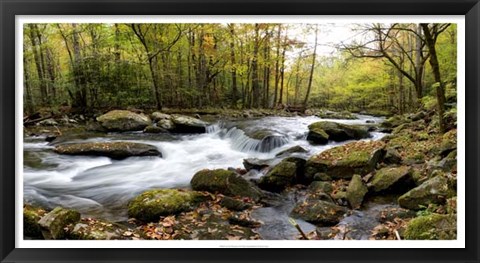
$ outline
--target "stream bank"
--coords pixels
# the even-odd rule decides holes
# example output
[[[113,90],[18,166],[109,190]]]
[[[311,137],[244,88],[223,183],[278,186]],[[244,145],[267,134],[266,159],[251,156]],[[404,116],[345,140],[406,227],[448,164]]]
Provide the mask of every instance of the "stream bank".
[[[443,144],[443,139],[427,131],[429,125],[423,118],[424,128],[418,129],[411,119],[405,117],[396,125],[371,116],[355,115],[358,119],[322,119],[316,116],[276,117],[265,117],[257,119],[222,120],[205,127],[205,133],[144,133],[140,131],[98,133],[66,134],[50,142],[45,142],[46,137],[27,136],[24,141],[24,188],[25,202],[48,211],[58,206],[79,211],[84,221],[69,224],[67,238],[85,238],[77,233],[79,229],[101,231],[103,225],[120,225],[108,239],[299,239],[299,231],[290,222],[291,212],[300,202],[321,200],[343,208],[344,212],[332,226],[295,218],[301,230],[307,233],[309,239],[347,239],[392,238],[399,229],[405,229],[407,220],[416,216],[415,212],[380,234],[375,233],[382,224],[381,214],[390,209],[398,209],[397,197],[437,176],[450,176],[453,168],[431,169],[446,159],[455,150],[456,145],[438,153],[432,149]],[[310,176],[308,180],[290,181],[281,192],[275,193],[260,189],[263,197],[257,200],[234,195],[230,197],[218,187],[199,191],[211,198],[171,215],[159,215],[156,222],[144,222],[133,219],[127,214],[127,207],[133,198],[150,189],[182,189],[187,192],[191,191],[190,181],[197,172],[206,169],[218,169],[229,170],[258,188],[258,182],[268,175],[276,178],[284,176],[285,169],[272,176],[273,169],[287,158],[297,158],[305,160]],[[350,159],[353,141],[329,142],[324,145],[313,144],[307,140],[310,124],[321,121],[330,121],[350,125],[366,125],[368,120],[393,130],[392,136],[377,131],[382,128],[368,126],[370,137],[361,140],[365,142],[382,142],[382,158],[376,158],[374,165],[367,157],[368,168],[348,170],[338,165],[338,161]],[[162,157],[130,157],[124,160],[115,160],[105,156],[68,156],[55,153],[54,149],[59,145],[70,143],[102,143],[126,141],[154,146],[162,153]],[[388,186],[377,193],[369,184],[382,168],[403,166],[409,166],[409,171],[391,182],[392,189]],[[358,173],[368,190],[361,198],[366,200],[359,209],[351,209],[347,194],[352,176]],[[340,153],[337,149],[344,149],[348,155],[336,156],[331,164],[323,164],[330,159],[323,159],[321,169],[312,158],[326,152],[323,157]],[[248,171],[244,169],[244,159],[268,160],[266,165]],[[310,193],[307,187],[312,182],[322,182],[332,187],[331,191],[320,190]],[[436,201],[436,210],[430,209],[430,213],[437,213],[443,209],[453,195],[451,191],[443,195],[445,200]],[[396,196],[387,202],[378,200],[374,196],[389,194],[394,187]],[[292,147],[300,147],[306,151],[288,152]],[[293,161],[294,175],[299,174],[297,163]],[[411,136],[418,136],[425,139],[419,140]],[[415,184],[402,184],[411,180]],[[187,120],[196,125],[197,121]],[[330,173],[336,169],[341,172]],[[91,218],[86,225],[85,219]]]

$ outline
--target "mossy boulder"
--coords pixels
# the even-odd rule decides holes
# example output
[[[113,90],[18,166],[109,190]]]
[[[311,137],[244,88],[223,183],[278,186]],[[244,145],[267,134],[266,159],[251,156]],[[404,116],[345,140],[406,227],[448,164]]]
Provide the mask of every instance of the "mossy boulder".
[[[431,214],[426,216],[422,216],[412,219],[408,224],[406,229],[404,233],[404,238],[410,240],[453,240],[457,239],[457,219],[455,214],[441,215],[443,214]]]
[[[445,133],[442,137],[441,145],[440,145],[439,149],[439,153],[442,157],[446,157],[449,153],[457,149],[457,131],[458,130],[454,129]]]
[[[259,183],[259,187],[262,189],[274,192],[279,192],[283,191],[286,187],[291,186],[302,181],[300,177],[303,176],[303,169],[305,162],[305,160],[298,158],[294,159],[288,158],[283,160],[260,179]]]
[[[363,126],[355,125],[348,125],[335,122],[326,121],[322,121],[311,124],[308,126],[309,130],[309,136],[314,136],[312,137],[317,139],[317,143],[322,144],[325,139],[339,142],[349,140],[357,140],[367,138],[370,136],[367,128]],[[312,135],[310,135],[310,131],[313,131]]]
[[[416,185],[412,177],[412,169],[408,166],[401,166],[399,167],[386,167],[379,170],[375,173],[373,177],[369,183],[369,188],[374,192],[385,192],[387,191],[404,193]]]
[[[175,129],[175,125],[171,119],[161,119],[163,120],[159,120],[156,124],[157,124],[157,127],[159,127],[168,131],[171,131]]]
[[[447,198],[454,195],[454,190],[449,187],[448,179],[445,176],[439,175],[435,177],[426,181],[419,186],[417,186],[398,198],[398,202],[400,206],[408,209],[417,210],[427,207],[430,204],[444,204]]]
[[[138,114],[130,111],[124,110],[114,110],[98,117],[97,116],[97,120],[101,125],[102,127],[109,131],[141,131],[151,123],[149,117],[142,114]]]
[[[23,210],[23,226],[24,236],[34,239],[43,239],[42,230],[39,221],[46,213],[46,211],[40,208],[31,206],[29,205],[24,205]]]
[[[155,122],[157,122],[161,120],[169,120],[171,117],[171,115],[156,111],[151,114],[151,119]]]
[[[312,144],[317,144],[324,145],[328,143],[329,137],[329,136],[323,129],[315,127],[309,127],[309,131],[307,136],[307,140]]]
[[[309,199],[296,205],[292,211],[291,216],[295,218],[299,218],[311,223],[318,224],[325,226],[329,226],[337,224],[344,216],[348,211],[348,209],[326,201]]]
[[[388,165],[397,165],[402,163],[402,158],[399,152],[396,150],[392,148],[387,148],[386,151],[386,153],[383,159],[383,162]]]
[[[350,119],[348,120],[358,119],[356,115],[350,112],[346,111],[341,112],[337,112],[326,110],[321,110],[315,114],[318,117],[325,119]]]
[[[389,118],[383,122],[381,123],[381,127],[388,128],[394,128],[400,126],[400,125],[405,123],[409,121],[407,120],[406,120],[404,116],[398,115],[396,115]]]
[[[79,222],[75,224],[68,226],[66,237],[72,240],[125,240],[140,239],[141,235],[136,230],[132,229],[120,224],[106,221],[89,218],[84,218]]]
[[[233,197],[238,196],[243,197],[247,197],[251,198],[256,201],[260,199],[261,195],[261,192],[254,184],[232,171],[220,169],[212,170],[205,169],[196,173],[191,180],[190,184],[194,190],[211,192],[212,193],[219,193],[224,195]]]
[[[173,114],[172,116],[171,114],[171,119],[174,124],[174,127],[173,132],[178,133],[204,133],[206,132],[206,128],[209,124],[207,122],[197,119],[193,117],[183,115]]]
[[[204,201],[208,200],[209,196],[201,192],[172,189],[159,189],[155,190],[147,190],[130,201],[128,207],[128,215],[141,221],[146,222],[157,222],[160,216],[165,216],[174,215],[183,212],[192,210],[199,204]]]
[[[309,152],[304,148],[303,147],[296,145],[298,146],[294,146],[285,150],[281,151],[275,155],[277,156],[275,157],[283,156],[295,153],[304,153]]]
[[[56,153],[70,155],[83,155],[100,156],[104,156],[119,160],[134,156],[161,156],[161,154],[156,147],[151,145],[139,143],[127,142],[90,142],[86,143],[78,143],[64,144],[56,146],[54,150]]]
[[[331,194],[333,191],[333,187],[331,182],[319,181],[314,181],[308,186],[307,191],[307,192],[312,194],[322,192],[327,194]]]
[[[42,233],[45,239],[63,239],[65,236],[65,232],[64,228],[71,224],[77,223],[80,219],[80,213],[74,210],[65,209],[60,207],[56,207],[56,208],[47,214],[42,217],[38,222],[42,229]]]
[[[383,159],[385,143],[379,141],[361,141],[350,143],[329,149],[313,156],[306,162],[305,171],[306,178],[313,178],[316,173],[325,173],[334,179],[350,179],[354,174],[365,175],[369,173],[375,169],[377,163]]]
[[[165,129],[157,126],[151,125],[147,126],[143,131],[145,133],[164,133],[169,132]]]
[[[346,195],[346,197],[352,209],[359,209],[363,201],[365,195],[367,194],[368,190],[367,186],[364,183],[359,175],[354,175],[351,180],[347,188]]]

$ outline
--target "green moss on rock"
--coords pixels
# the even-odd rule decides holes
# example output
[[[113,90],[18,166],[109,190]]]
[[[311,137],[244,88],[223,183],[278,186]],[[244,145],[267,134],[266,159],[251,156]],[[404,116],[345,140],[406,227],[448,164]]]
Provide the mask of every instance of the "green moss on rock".
[[[433,214],[425,216],[422,216],[412,219],[408,224],[404,234],[405,239],[414,240],[452,240],[457,239],[456,215],[454,214],[450,215]]]
[[[352,209],[359,209],[363,201],[364,196],[367,194],[368,190],[367,186],[363,183],[362,178],[358,175],[354,175],[347,188],[346,197]]]
[[[412,175],[411,168],[407,166],[402,166],[398,167],[389,167],[383,168],[377,171],[368,186],[375,192],[379,192],[383,191],[392,190],[395,188],[403,192],[408,191],[409,187],[413,187],[413,180]]]
[[[259,183],[259,187],[266,190],[275,192],[279,192],[283,190],[288,186],[290,186],[296,183],[297,166],[294,162],[282,161],[264,176],[260,179]]]
[[[361,139],[369,137],[368,129],[366,127],[355,125],[348,125],[335,122],[325,121],[321,121],[309,125],[309,136],[317,138],[317,143],[323,144],[324,139],[336,141],[355,140]]]
[[[23,210],[23,226],[24,236],[35,239],[43,239],[43,237],[40,224],[38,222],[46,213],[46,211],[40,208],[35,207],[28,205],[24,205]]]
[[[200,191],[207,191],[213,193],[220,193],[225,195],[235,197],[233,196],[249,197],[256,201],[260,199],[261,195],[261,191],[254,185],[239,175],[232,171],[222,169],[210,170],[206,169],[198,172],[194,175],[190,183],[192,187],[192,189]]]
[[[333,187],[331,183],[330,182],[318,181],[313,181],[308,187],[307,191],[310,193],[317,193],[322,192],[327,194],[331,194],[333,191]]]
[[[65,237],[65,232],[64,228],[70,224],[74,224],[80,220],[80,213],[74,210],[65,209],[60,207],[56,207],[56,208],[41,218],[38,223],[42,228],[42,232],[45,239],[61,239]]]
[[[376,165],[384,156],[384,143],[380,141],[360,141],[350,143],[327,150],[319,154],[312,156],[307,162],[305,168],[305,173],[307,178],[313,178],[314,175],[318,173],[325,173],[334,179],[350,179],[354,174],[365,175],[374,170]]]
[[[439,175],[422,183],[421,185],[414,188],[398,198],[398,202],[400,206],[406,208],[416,210],[422,209],[432,203],[437,204],[444,204],[448,196],[454,194],[449,188],[448,184],[448,180],[443,176]]]
[[[318,144],[323,145],[328,143],[329,137],[329,136],[323,129],[315,127],[311,127],[313,128],[309,128],[309,131],[307,136],[307,140],[312,144]]]
[[[142,114],[138,114],[130,111],[124,110],[114,110],[98,117],[97,116],[97,120],[101,125],[101,126],[109,131],[140,131],[149,125],[151,121],[150,121],[149,117]]]
[[[159,189],[157,190],[149,190],[144,192],[131,200],[128,206],[128,214],[129,216],[145,222],[157,222],[160,216],[165,216],[174,215],[183,212],[192,210],[200,203],[207,200],[209,196],[199,192],[174,189]]]

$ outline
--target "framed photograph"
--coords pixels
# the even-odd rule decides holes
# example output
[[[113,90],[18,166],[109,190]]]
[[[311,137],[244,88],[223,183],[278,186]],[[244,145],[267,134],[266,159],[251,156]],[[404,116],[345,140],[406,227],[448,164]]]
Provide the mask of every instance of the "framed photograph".
[[[427,262],[479,262],[478,244],[479,132],[479,25],[480,5],[477,0],[462,1],[444,0],[397,1],[388,3],[361,1],[195,1],[86,1],[0,0],[1,16],[0,160],[1,262],[205,262],[214,260],[238,262]]]

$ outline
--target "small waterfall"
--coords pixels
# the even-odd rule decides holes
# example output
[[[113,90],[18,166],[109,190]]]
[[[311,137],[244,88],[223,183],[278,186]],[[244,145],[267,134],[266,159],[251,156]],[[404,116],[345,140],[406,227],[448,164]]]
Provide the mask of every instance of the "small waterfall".
[[[243,130],[223,122],[219,122],[206,127],[206,132],[210,134],[216,134],[222,138],[231,140],[233,148],[242,152],[257,152],[266,153],[271,151],[276,148],[280,147],[290,142],[290,141],[286,135],[272,133],[271,135],[267,135],[261,140],[252,138],[247,135]]]
[[[206,127],[206,133],[211,134],[216,133],[222,130],[223,124],[224,123],[216,123],[211,125],[210,125]]]
[[[288,143],[289,141],[287,137],[283,135],[275,135],[275,134],[267,136],[260,140],[254,139],[245,134],[243,130],[234,127],[229,130],[225,133],[225,138],[230,138],[232,142],[233,147],[243,152],[250,152],[255,151],[264,153],[269,152],[276,148],[280,147]]]

